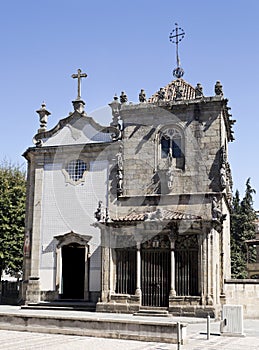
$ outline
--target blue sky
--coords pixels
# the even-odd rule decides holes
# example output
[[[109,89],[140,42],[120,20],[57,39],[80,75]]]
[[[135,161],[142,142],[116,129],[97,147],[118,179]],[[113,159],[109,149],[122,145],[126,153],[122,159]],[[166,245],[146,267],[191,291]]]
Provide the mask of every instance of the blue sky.
[[[166,0],[162,1],[132,1],[43,0],[11,0],[0,2],[0,28],[1,62],[0,66],[1,136],[0,159],[6,158],[14,162],[25,163],[21,155],[32,143],[32,138],[39,126],[38,116],[35,112],[44,100],[52,114],[49,119],[48,128],[52,127],[72,110],[71,101],[76,98],[76,83],[70,76],[80,68],[89,75],[82,84],[82,96],[85,101],[88,114],[107,105],[113,98],[114,93],[126,92],[130,101],[137,102],[140,89],[144,88],[148,97],[172,80],[172,71],[176,64],[175,55],[175,48],[169,41],[168,37],[176,22],[185,29],[186,35],[180,46],[180,56],[182,65],[185,71],[184,79],[195,86],[198,81],[203,85],[204,94],[208,96],[213,95],[215,82],[220,79],[233,116],[238,121],[234,127],[236,140],[231,144],[229,149],[234,181],[234,190],[238,188],[242,195],[247,177],[251,177],[251,183],[258,193],[255,197],[255,208],[259,210],[259,178],[258,174],[259,128],[258,104],[259,100],[259,47],[258,43],[259,31],[259,2],[255,0],[225,0],[211,1],[207,0],[185,1]],[[96,119],[102,124],[110,124],[109,116],[104,113],[96,113]]]

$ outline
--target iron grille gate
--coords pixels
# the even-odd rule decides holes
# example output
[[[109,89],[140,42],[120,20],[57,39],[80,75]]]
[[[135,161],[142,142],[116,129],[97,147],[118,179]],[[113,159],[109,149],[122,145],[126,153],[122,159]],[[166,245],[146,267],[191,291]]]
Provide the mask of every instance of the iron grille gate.
[[[136,249],[116,249],[116,257],[117,261],[116,266],[116,293],[123,294],[135,294],[136,284]]]
[[[170,259],[170,251],[157,249],[143,249],[141,253],[142,259],[141,269],[142,281],[141,290],[142,288],[142,305],[145,306],[163,307],[167,307],[169,302],[170,282],[170,273],[171,275],[170,266],[171,268]]]
[[[180,237],[180,235],[176,241],[175,257],[176,285],[176,294],[180,296],[199,296],[198,287],[198,247],[197,236],[186,236],[188,235]]]

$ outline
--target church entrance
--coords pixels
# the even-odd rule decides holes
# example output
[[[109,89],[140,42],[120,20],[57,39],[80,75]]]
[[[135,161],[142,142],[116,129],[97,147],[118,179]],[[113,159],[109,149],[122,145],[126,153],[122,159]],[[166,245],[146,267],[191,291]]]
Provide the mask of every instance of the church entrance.
[[[68,245],[62,247],[62,299],[84,299],[85,274],[85,247],[75,243]]]
[[[142,244],[141,257],[141,275],[142,304],[143,306],[164,307],[168,307],[169,300],[170,284],[171,269],[170,258],[170,243],[168,237],[164,235],[160,235]]]

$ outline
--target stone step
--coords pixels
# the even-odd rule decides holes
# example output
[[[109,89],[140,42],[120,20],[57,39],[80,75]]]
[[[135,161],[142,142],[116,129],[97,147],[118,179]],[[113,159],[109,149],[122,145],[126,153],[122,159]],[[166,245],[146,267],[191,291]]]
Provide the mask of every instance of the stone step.
[[[169,314],[168,310],[160,308],[148,308],[144,309],[141,308],[139,311],[133,314],[135,316],[142,316],[159,317],[171,317],[171,314]]]
[[[61,301],[57,301],[47,302],[31,303],[30,304],[21,306],[22,309],[46,310],[65,310],[72,311],[70,310],[87,311],[96,311],[96,304],[94,303],[89,302],[71,301]]]

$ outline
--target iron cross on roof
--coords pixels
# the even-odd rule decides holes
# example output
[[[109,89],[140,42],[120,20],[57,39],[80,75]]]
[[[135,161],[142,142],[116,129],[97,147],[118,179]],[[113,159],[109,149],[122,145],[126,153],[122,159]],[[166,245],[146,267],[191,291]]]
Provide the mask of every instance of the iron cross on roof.
[[[180,78],[183,76],[184,72],[182,68],[180,66],[180,61],[178,52],[178,48],[179,42],[183,39],[185,34],[184,30],[180,27],[179,28],[177,23],[175,23],[175,29],[171,32],[169,36],[170,42],[175,43],[176,45],[176,53],[177,67],[178,68],[174,69],[173,74],[175,77]]]
[[[87,74],[85,73],[81,73],[81,69],[78,69],[77,74],[72,74],[72,78],[74,79],[77,78],[78,80],[78,93],[77,100],[80,100],[81,98],[81,78],[86,78],[87,76]]]

